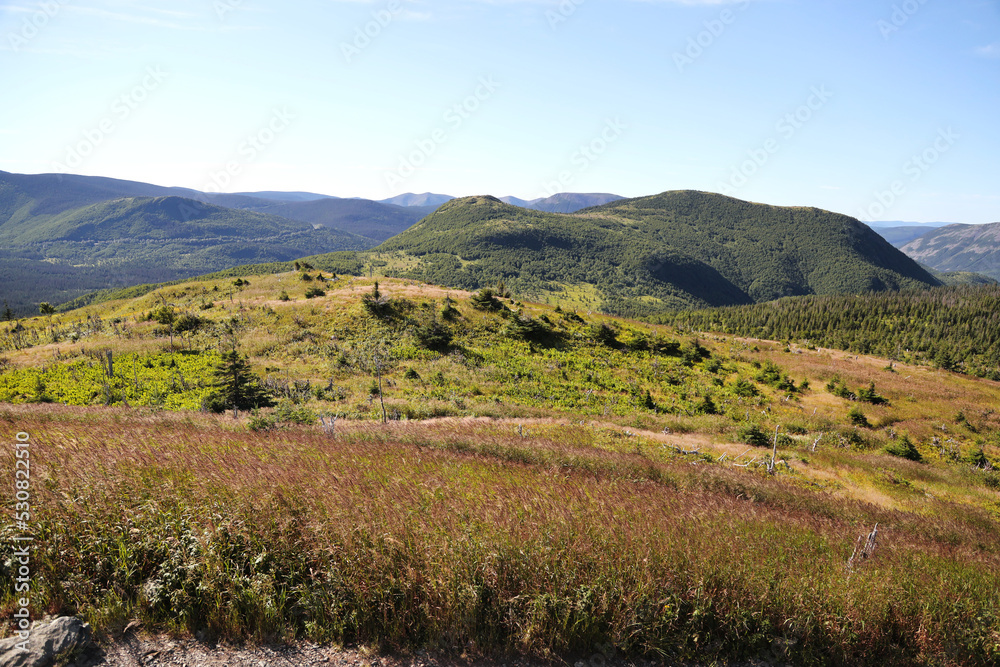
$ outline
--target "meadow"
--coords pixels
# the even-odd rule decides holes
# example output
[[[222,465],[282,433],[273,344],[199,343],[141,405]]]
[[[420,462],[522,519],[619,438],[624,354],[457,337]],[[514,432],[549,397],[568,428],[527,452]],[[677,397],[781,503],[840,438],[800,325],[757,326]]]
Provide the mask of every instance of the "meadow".
[[[306,638],[401,651],[428,648],[468,656],[515,654],[552,659],[610,653],[702,662],[750,657],[804,664],[995,664],[1000,658],[1000,493],[999,384],[937,369],[834,351],[655,326],[482,293],[474,295],[401,280],[382,280],[374,300],[374,280],[300,272],[169,286],[132,300],[106,303],[1,328],[0,422],[6,443],[19,431],[31,434],[36,552],[35,613],[79,613],[112,637],[134,619],[148,629],[254,641]],[[218,358],[233,347],[247,356],[276,404],[250,413],[201,409],[216,386]],[[0,563],[0,616],[8,625],[15,606],[10,558]],[[866,559],[855,552],[877,523],[877,545]],[[2,469],[13,470],[13,447],[4,447]],[[178,332],[183,316],[200,318],[199,325]]]

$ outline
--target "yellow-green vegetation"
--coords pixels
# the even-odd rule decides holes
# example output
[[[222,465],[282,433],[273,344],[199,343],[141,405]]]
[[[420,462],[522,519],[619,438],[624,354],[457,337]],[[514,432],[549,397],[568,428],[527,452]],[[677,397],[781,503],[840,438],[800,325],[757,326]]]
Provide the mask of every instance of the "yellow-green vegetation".
[[[0,375],[0,423],[9,442],[18,431],[30,433],[37,542],[36,611],[80,613],[109,633],[138,618],[149,628],[258,640],[302,637],[407,649],[430,647],[469,655],[509,650],[541,657],[591,652],[598,644],[645,657],[701,660],[753,657],[799,664],[995,664],[1000,658],[1000,500],[1000,385],[989,381],[870,357],[723,335],[695,337],[679,330],[513,300],[500,289],[470,294],[402,280],[338,277],[304,266],[295,272],[167,286],[131,300],[109,302],[0,327],[4,371]],[[275,404],[240,416],[211,413],[225,377],[219,367],[247,358]],[[15,608],[11,563],[0,561],[0,618],[9,619]],[[877,523],[878,539],[870,558],[850,557]],[[13,452],[6,447],[3,466],[13,470]]]

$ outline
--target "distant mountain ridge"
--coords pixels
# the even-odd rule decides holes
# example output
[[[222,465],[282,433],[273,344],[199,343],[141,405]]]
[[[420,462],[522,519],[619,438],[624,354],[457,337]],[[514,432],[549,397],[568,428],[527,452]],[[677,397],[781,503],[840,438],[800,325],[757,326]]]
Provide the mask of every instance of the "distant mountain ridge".
[[[541,298],[573,300],[578,292],[591,290],[600,301],[594,305],[607,312],[637,316],[689,306],[746,304],[795,295],[860,292],[940,285],[939,281],[856,219],[812,208],[772,207],[705,192],[675,191],[649,197],[619,200],[566,215],[522,209],[488,196],[452,200],[403,233],[380,245],[374,252],[403,254],[420,262],[402,274],[406,276],[466,289],[493,285],[500,281]]]
[[[19,313],[36,312],[39,301],[66,302],[93,290],[177,279],[254,262],[284,261],[322,252],[368,249],[379,241],[328,226],[259,212],[281,203],[242,195],[217,195],[116,179],[50,174],[31,176],[0,172],[0,286],[0,299]],[[404,229],[419,217],[419,212],[399,210],[399,229]],[[312,202],[285,202],[286,207],[307,206]]]
[[[582,209],[601,205],[622,199],[619,195],[603,193],[558,193],[548,197],[531,200],[522,200],[515,197],[500,197],[500,201],[529,209],[557,213],[573,213]]]
[[[901,249],[909,256],[939,271],[966,271],[979,273],[1000,280],[1000,222],[979,225],[961,224],[948,225],[931,231],[905,244]]]
[[[529,209],[560,213],[572,213],[582,209],[615,201],[624,198],[618,195],[605,193],[558,193],[551,196],[527,200],[512,196],[498,197],[502,202]],[[427,193],[419,194],[408,193],[388,199],[380,200],[380,203],[411,207],[415,206],[436,208],[456,198],[452,196]]]

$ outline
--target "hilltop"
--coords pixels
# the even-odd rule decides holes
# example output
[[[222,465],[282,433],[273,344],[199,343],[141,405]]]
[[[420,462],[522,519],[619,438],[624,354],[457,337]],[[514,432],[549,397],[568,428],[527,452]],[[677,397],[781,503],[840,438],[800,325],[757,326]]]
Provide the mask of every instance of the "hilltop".
[[[864,225],[849,217],[815,209],[774,207],[707,193],[679,191],[644,198],[621,200],[566,215],[525,210],[486,196],[449,201],[417,224],[373,250],[376,258],[403,276],[471,289],[503,282],[522,294],[621,314],[646,315],[669,309],[754,303],[792,295],[879,291],[938,285],[939,281]]]

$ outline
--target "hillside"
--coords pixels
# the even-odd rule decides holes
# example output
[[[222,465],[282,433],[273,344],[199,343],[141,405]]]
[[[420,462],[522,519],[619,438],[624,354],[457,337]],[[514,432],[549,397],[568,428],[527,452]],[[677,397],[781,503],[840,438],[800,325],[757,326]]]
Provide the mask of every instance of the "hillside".
[[[270,204],[256,204],[245,207],[252,210],[355,234],[380,243],[400,233],[434,210],[435,206],[420,206],[414,205],[402,206],[386,204],[363,199],[345,199],[325,198],[308,201],[284,202],[274,202]]]
[[[937,228],[936,227],[920,225],[906,225],[887,227],[879,227],[872,225],[872,229],[895,247],[899,248]]]
[[[18,314],[34,314],[40,301],[62,303],[94,290],[171,280],[252,262],[281,261],[328,251],[366,249],[405,229],[432,209],[391,206],[365,200],[326,198],[310,193],[284,193],[214,194],[109,178],[56,174],[26,175],[0,172],[0,276],[7,287],[0,296]],[[150,197],[154,202],[144,205],[126,203]]]
[[[1000,280],[1000,223],[980,225],[952,224],[933,230],[902,246],[901,250],[914,259],[935,269],[943,271],[965,271],[979,273]]]
[[[569,215],[549,214],[511,206],[489,196],[451,201],[413,227],[376,248],[375,256],[402,276],[465,288],[476,288],[504,282],[522,294],[621,314],[641,315],[690,306],[716,306],[765,301],[789,295],[861,292],[938,285],[936,279],[861,223],[848,217],[814,209],[773,207],[706,193],[683,191],[636,199],[622,200]]]
[[[775,664],[995,664],[1000,657],[1000,569],[999,384],[924,367],[723,335],[695,338],[682,331],[397,280],[374,281],[299,270],[242,279],[205,279],[67,313],[0,326],[0,424],[30,437],[33,525],[43,539],[34,558],[33,604],[52,613],[77,613],[112,635],[136,620],[145,630],[236,641],[309,640],[407,651],[436,650],[453,659],[499,655],[574,661],[580,655],[706,664],[749,659]],[[272,406],[213,415],[226,406],[218,367],[233,348],[247,358]],[[15,607],[12,568],[0,566],[0,608],[7,620]],[[875,547],[858,553],[877,523]],[[0,489],[0,503],[13,503],[13,487]],[[14,446],[0,460],[13,470]]]
[[[287,261],[322,250],[354,250],[367,248],[374,242],[345,232],[249,211],[229,209],[178,197],[135,197],[114,199],[68,209],[58,202],[58,189],[48,196],[1,199],[9,206],[0,220],[0,245],[3,249],[0,271],[5,280],[2,298],[11,308],[21,312],[37,312],[38,301],[62,303],[94,290],[175,279],[254,262]]]

